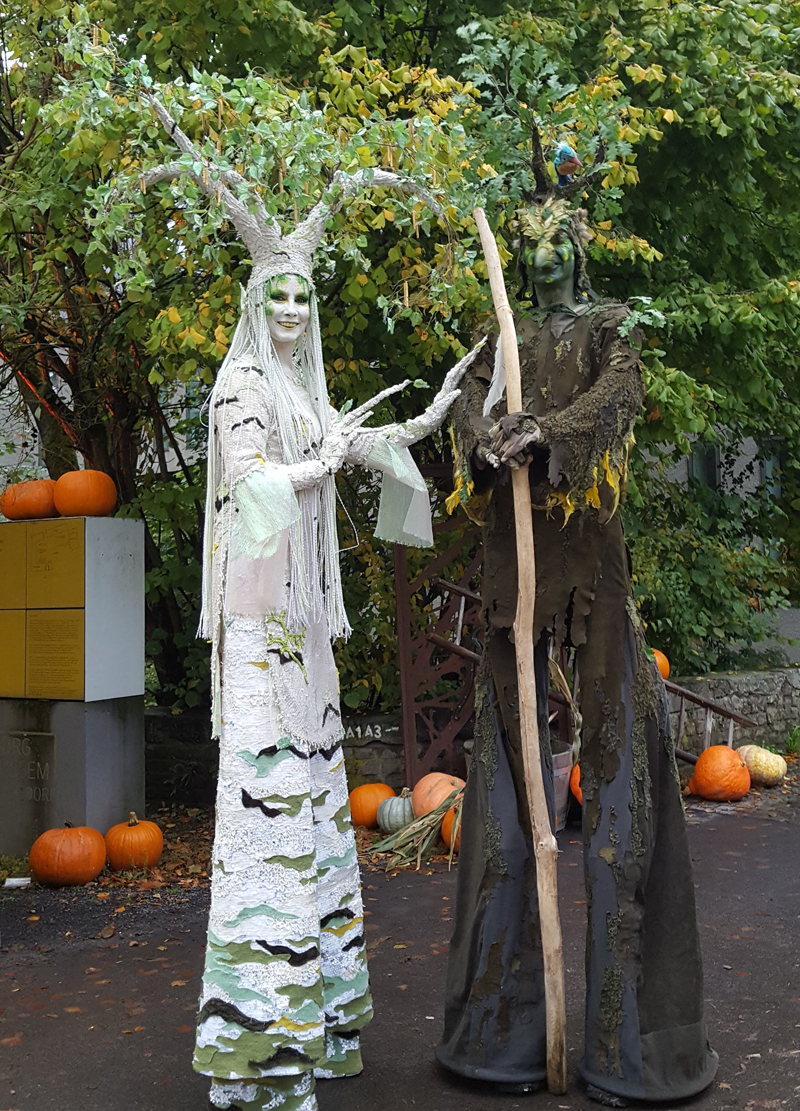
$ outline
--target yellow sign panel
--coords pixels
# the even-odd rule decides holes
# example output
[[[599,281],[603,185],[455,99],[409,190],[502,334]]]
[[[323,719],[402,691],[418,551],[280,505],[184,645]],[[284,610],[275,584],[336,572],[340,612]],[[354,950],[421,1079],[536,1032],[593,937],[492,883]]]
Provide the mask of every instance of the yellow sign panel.
[[[25,651],[26,697],[34,698],[83,700],[84,695],[84,646],[85,634],[84,613],[83,609],[53,609],[49,610],[28,610]]]
[[[27,607],[33,609],[56,608],[72,608],[84,606],[85,591],[84,572],[85,523],[83,518],[28,522],[27,543]]]
[[[24,609],[26,605],[26,536],[27,524],[23,522],[0,524],[0,582],[2,586],[0,593],[0,610],[15,609]]]
[[[25,698],[25,647],[26,617],[24,609],[12,610],[0,610],[0,697],[9,698]]]

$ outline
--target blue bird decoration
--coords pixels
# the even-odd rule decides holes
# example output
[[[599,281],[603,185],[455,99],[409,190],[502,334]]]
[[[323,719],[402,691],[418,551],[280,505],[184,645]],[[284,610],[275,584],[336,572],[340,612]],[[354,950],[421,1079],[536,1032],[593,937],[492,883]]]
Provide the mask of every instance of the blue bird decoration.
[[[566,139],[561,139],[557,145],[553,157],[553,161],[558,177],[558,186],[562,187],[571,182],[575,172],[583,166],[576,152]]]

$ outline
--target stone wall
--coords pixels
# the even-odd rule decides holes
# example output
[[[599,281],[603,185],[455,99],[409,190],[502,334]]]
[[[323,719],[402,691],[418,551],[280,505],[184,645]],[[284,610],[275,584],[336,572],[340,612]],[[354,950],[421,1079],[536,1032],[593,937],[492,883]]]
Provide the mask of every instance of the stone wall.
[[[734,747],[748,743],[765,744],[782,749],[793,726],[800,725],[800,667],[785,667],[760,671],[714,673],[699,677],[675,677],[672,681],[756,723],[756,728],[749,728],[736,724],[734,728]],[[701,750],[704,710],[687,702],[686,729],[681,747],[688,751],[697,753]],[[714,715],[712,743],[724,743],[727,737],[728,722]],[[677,711],[677,696],[671,695],[671,703]],[[672,719],[674,729],[678,716],[674,713]]]
[[[205,806],[214,803],[218,760],[217,744],[211,741],[208,715],[189,711],[178,716],[157,708],[148,708],[145,713],[147,792],[148,805],[155,806],[174,799],[185,805]],[[405,783],[403,748],[399,715],[372,715],[344,720],[345,728],[344,750],[348,777],[351,787],[367,782],[382,781],[399,790]]]
[[[176,716],[159,709],[149,708],[145,711],[147,798],[150,807],[175,800],[184,805],[208,805],[214,802],[218,758],[217,747],[211,740],[207,714],[191,712]],[[701,677],[674,678],[675,682],[757,723],[754,729],[735,725],[734,744],[757,743],[782,748],[793,726],[800,723],[800,667],[788,667],[771,670],[712,674]],[[351,788],[365,782],[383,781],[398,791],[405,783],[404,757],[399,715],[373,715],[345,718],[345,763]],[[703,710],[687,702],[687,716],[682,748],[699,753],[702,744]],[[715,716],[711,743],[724,743],[727,735],[727,722]],[[437,765],[437,769],[464,775],[464,754],[457,744],[456,767]],[[677,722],[677,713],[672,713],[673,729]],[[677,696],[670,697],[677,712]]]
[[[204,806],[214,804],[218,759],[217,744],[211,741],[208,715],[191,711],[178,715],[156,708],[147,708],[145,712],[146,758],[146,790],[148,806],[153,807],[174,800],[186,806]],[[400,715],[369,715],[344,718],[344,751],[348,781],[351,788],[366,782],[386,782],[398,792],[406,783]],[[434,770],[452,771],[461,775],[465,774],[463,742],[456,739],[453,768],[442,761],[434,765]]]

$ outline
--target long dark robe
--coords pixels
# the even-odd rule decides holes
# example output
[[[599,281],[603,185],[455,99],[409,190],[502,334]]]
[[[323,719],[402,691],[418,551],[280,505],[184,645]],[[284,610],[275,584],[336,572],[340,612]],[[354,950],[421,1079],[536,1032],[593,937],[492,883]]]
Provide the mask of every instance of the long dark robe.
[[[530,469],[532,504],[537,507],[562,499],[558,508],[533,512],[537,584],[534,637],[541,737],[547,738],[548,643],[576,647],[582,719],[581,779],[587,912],[585,1049],[580,1071],[588,1083],[623,1097],[673,1101],[705,1089],[715,1074],[718,1059],[708,1044],[703,1016],[703,977],[689,851],[663,682],[646,654],[631,594],[628,557],[617,507],[624,480],[626,446],[643,394],[636,340],[619,333],[627,311],[617,304],[600,304],[582,315],[541,313],[520,325],[523,396],[526,411],[538,417],[545,439]],[[481,416],[493,357],[490,349],[484,362],[471,370],[452,420],[460,475],[475,483],[468,509],[483,522],[485,650],[476,681],[475,747],[464,801],[455,929],[449,952],[444,1035],[436,1057],[459,1075],[499,1082],[538,1082],[546,1077],[546,1039],[543,970],[535,866],[523,773],[512,626],[516,610],[517,576],[512,489],[507,475],[478,467],[473,451],[486,440],[487,420]],[[549,745],[542,752],[545,781],[551,791]],[[491,412],[492,421],[505,413],[504,401]]]

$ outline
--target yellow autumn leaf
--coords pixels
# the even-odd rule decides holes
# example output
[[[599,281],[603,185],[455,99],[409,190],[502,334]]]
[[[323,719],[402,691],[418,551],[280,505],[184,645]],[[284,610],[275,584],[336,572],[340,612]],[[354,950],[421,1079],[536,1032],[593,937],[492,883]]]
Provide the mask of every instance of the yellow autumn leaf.
[[[170,323],[177,324],[181,323],[182,319],[178,309],[173,306],[169,308],[167,313],[168,319]]]

